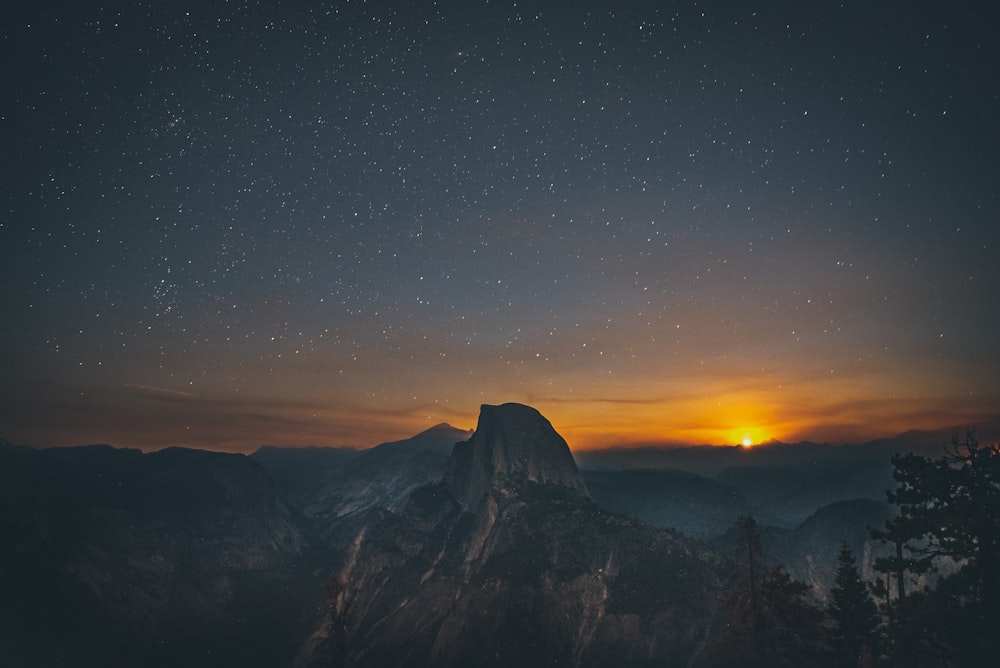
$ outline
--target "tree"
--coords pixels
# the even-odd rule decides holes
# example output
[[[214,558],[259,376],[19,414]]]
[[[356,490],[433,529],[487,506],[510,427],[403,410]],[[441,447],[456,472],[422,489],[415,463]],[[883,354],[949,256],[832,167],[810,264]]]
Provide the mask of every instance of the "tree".
[[[874,532],[875,537],[893,544],[895,555],[876,565],[886,571],[894,571],[898,589],[892,617],[897,650],[917,648],[922,654],[917,663],[927,665],[928,655],[970,666],[994,660],[1000,648],[994,621],[1000,617],[1000,445],[982,446],[970,431],[962,442],[955,435],[942,458],[932,460],[912,454],[893,456],[894,477],[899,486],[887,498],[899,507],[899,514],[887,523],[885,531]],[[936,574],[935,586],[908,593],[903,583],[906,575]]]
[[[809,586],[803,582],[795,580],[786,572],[783,566],[779,565],[772,569],[763,583],[762,594],[761,628],[769,666],[796,666],[815,665],[823,656],[824,640],[821,626],[824,618],[824,611],[808,601]]]
[[[762,621],[762,584],[760,574],[763,567],[763,560],[757,523],[753,516],[744,515],[738,517],[733,531],[735,535],[735,555],[739,568],[735,578],[734,586],[725,604],[725,630],[720,640],[711,651],[710,664],[720,666],[734,665],[737,661],[748,667],[769,665]]]
[[[760,615],[761,601],[760,585],[758,579],[763,563],[763,559],[756,519],[751,515],[742,515],[737,518],[736,526],[740,540],[741,548],[745,555],[745,577],[747,604],[751,627],[756,626],[757,619]]]
[[[829,633],[829,642],[834,665],[855,668],[859,666],[872,666],[879,656],[878,645],[878,630],[879,622],[877,608],[866,583],[860,578],[854,554],[845,540],[840,548],[834,586],[831,591],[831,602],[827,608],[827,614],[832,623]]]
[[[895,579],[895,599],[900,602],[906,597],[908,575],[914,583],[931,569],[935,555],[926,542],[926,537],[933,523],[932,519],[927,517],[924,496],[929,488],[940,486],[941,471],[938,464],[912,453],[904,455],[898,454],[892,456],[893,476],[897,483],[896,490],[887,492],[888,501],[899,506],[899,514],[887,522],[884,530],[872,530],[872,537],[892,547],[892,555],[878,558],[874,564],[875,570],[885,574],[888,580]],[[892,594],[890,586],[886,596]],[[886,600],[891,606],[891,597]]]
[[[709,665],[757,667],[799,666],[813,664],[821,657],[821,624],[824,613],[807,601],[808,585],[792,579],[783,566],[765,567],[756,520],[751,516],[740,516],[736,524],[737,548],[736,555],[741,566],[735,587],[726,605],[726,630],[721,640],[710,653]]]

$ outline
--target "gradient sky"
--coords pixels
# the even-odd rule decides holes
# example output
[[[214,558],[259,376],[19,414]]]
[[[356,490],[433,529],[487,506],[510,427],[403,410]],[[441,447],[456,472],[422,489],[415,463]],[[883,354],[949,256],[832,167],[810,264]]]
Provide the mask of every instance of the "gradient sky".
[[[408,436],[439,422],[473,427],[480,403],[532,403],[577,448],[633,443],[732,443],[743,439],[856,441],[909,429],[973,423],[1000,410],[1000,224],[1000,52],[990,3],[848,2],[86,2],[76,2],[12,2],[0,9],[3,100],[0,104],[0,293],[3,379],[0,395],[0,438],[37,445],[95,442],[151,448],[172,444],[249,451],[262,444],[368,445]]]

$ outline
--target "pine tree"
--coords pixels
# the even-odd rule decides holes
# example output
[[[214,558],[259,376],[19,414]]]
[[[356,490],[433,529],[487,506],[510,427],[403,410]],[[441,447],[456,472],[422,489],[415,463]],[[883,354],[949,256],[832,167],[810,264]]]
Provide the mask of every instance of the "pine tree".
[[[866,584],[859,576],[855,555],[845,540],[839,552],[834,586],[831,592],[832,600],[826,611],[832,623],[829,633],[829,642],[834,665],[854,668],[874,665],[878,655],[878,628],[879,622],[876,605]]]
[[[736,522],[737,556],[740,566],[734,589],[726,605],[729,615],[725,632],[719,642],[710,652],[709,665],[772,668],[814,665],[821,656],[823,611],[815,607],[807,600],[808,586],[791,578],[781,565],[770,568],[765,566],[757,523],[752,516],[741,516]]]
[[[1000,650],[1000,635],[996,631],[996,619],[1000,618],[1000,445],[982,446],[970,431],[962,442],[955,436],[942,458],[934,460],[910,454],[892,458],[897,489],[888,494],[888,499],[899,507],[899,514],[886,524],[886,530],[872,535],[895,546],[895,556],[877,562],[876,567],[896,576],[898,591],[890,614],[890,634],[893,640],[892,653],[897,662],[913,665],[993,665]],[[906,592],[903,583],[906,574],[935,573],[940,563],[949,565],[932,586]]]
[[[779,565],[772,569],[763,586],[762,627],[769,667],[816,665],[823,657],[823,634],[822,626],[824,611],[808,601],[809,586],[803,582],[795,580]]]

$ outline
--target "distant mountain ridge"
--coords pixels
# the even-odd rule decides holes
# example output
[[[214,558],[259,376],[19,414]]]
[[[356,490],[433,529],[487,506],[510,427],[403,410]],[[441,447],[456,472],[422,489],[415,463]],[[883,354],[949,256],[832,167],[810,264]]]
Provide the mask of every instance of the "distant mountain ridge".
[[[857,444],[835,444],[806,441],[791,443],[772,441],[747,448],[739,445],[700,445],[627,447],[619,446],[574,452],[580,470],[677,469],[713,476],[731,466],[772,466],[778,463],[785,465],[824,461],[850,460],[868,456],[888,458],[891,454],[910,452],[932,458],[940,457],[954,434],[961,440],[967,430],[974,430],[981,443],[1000,442],[1000,416],[972,424],[954,426],[931,430],[909,430],[895,436],[873,440]]]
[[[695,537],[705,539],[723,534],[733,526],[736,517],[753,512],[753,508],[744,491],[737,486],[690,472],[673,469],[636,469],[620,471],[601,471],[583,470],[581,474],[595,503],[603,508],[633,517],[658,528],[673,528]]]
[[[942,456],[953,435],[964,436],[964,431],[950,428],[929,431],[912,430],[894,437],[856,445],[835,445],[804,442],[794,444],[776,443],[745,448],[740,446],[697,446],[667,449],[649,448],[634,450],[619,448],[576,453],[577,462],[597,501],[616,512],[623,512],[660,526],[673,526],[706,538],[718,531],[729,513],[732,522],[738,513],[753,514],[762,523],[791,530],[825,506],[842,500],[863,499],[884,502],[886,491],[894,488],[891,459],[893,454],[911,452],[931,458]],[[986,422],[978,433],[985,441],[1000,434],[1000,419]],[[717,489],[720,484],[733,491],[728,499],[719,496]],[[651,484],[658,471],[665,484]],[[680,470],[695,478],[676,478]]]

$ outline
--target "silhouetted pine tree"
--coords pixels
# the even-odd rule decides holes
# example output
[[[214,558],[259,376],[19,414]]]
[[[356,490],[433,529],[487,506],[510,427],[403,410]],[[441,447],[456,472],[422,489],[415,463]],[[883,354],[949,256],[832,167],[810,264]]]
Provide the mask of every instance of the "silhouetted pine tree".
[[[763,586],[763,610],[762,629],[769,666],[797,666],[816,665],[825,655],[824,635],[822,627],[824,612],[809,602],[807,596],[810,588],[805,583],[792,579],[783,566],[779,565],[771,570]]]
[[[822,658],[823,650],[822,628],[823,612],[807,601],[808,586],[791,578],[781,565],[768,570],[764,564],[756,520],[751,516],[742,516],[737,520],[736,531],[738,539],[737,557],[741,566],[736,585],[726,604],[725,632],[710,653],[709,663],[716,666],[775,667],[813,665]]]
[[[894,572],[897,583],[896,600],[889,600],[891,656],[896,663],[917,666],[956,665],[967,666],[994,665],[1000,653],[1000,638],[995,621],[1000,618],[1000,445],[981,446],[970,431],[961,443],[956,436],[942,458],[933,460],[911,454],[893,457],[894,476],[899,486],[888,494],[889,501],[899,506],[899,515],[886,523],[886,530],[872,535],[895,546],[895,556],[875,564],[887,572]],[[910,592],[904,585],[906,574],[934,573],[941,563],[949,563],[953,572],[942,575],[933,586]]]
[[[827,614],[832,623],[829,633],[829,644],[833,665],[848,668],[868,667],[876,665],[880,653],[878,647],[878,631],[879,621],[877,609],[868,586],[859,576],[856,559],[848,544],[844,541],[839,552],[834,586],[831,592],[831,602],[827,608]]]

